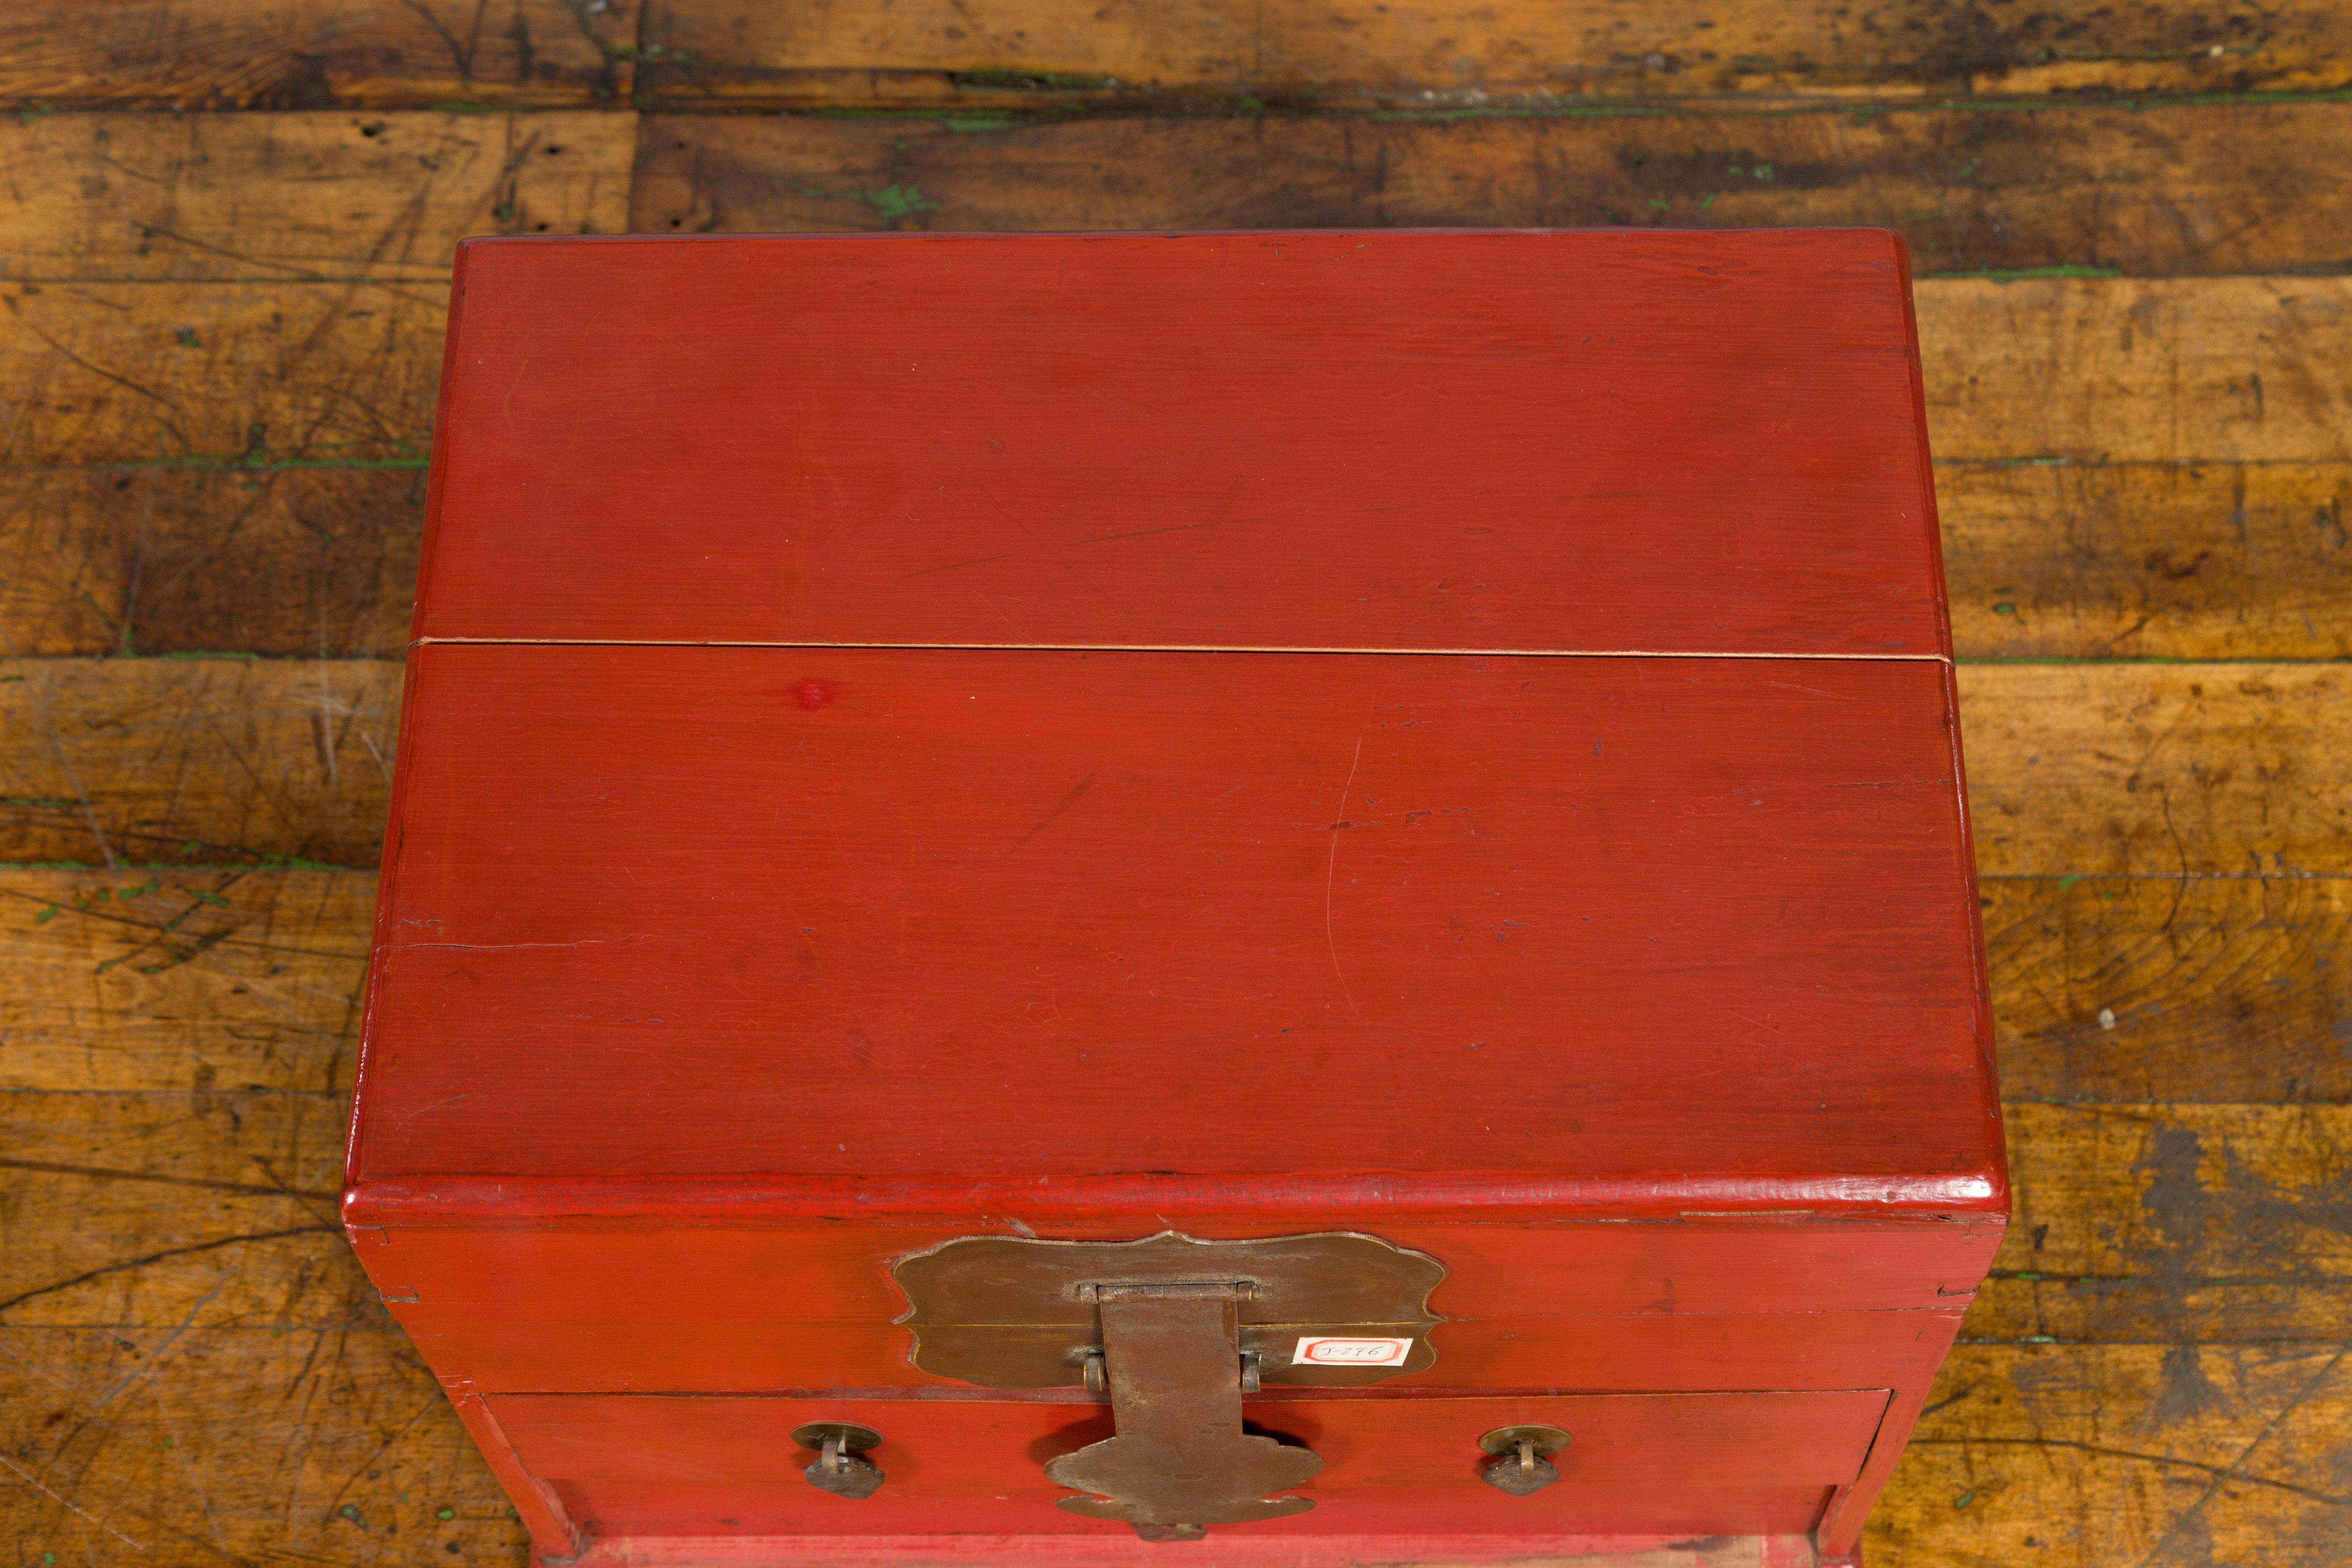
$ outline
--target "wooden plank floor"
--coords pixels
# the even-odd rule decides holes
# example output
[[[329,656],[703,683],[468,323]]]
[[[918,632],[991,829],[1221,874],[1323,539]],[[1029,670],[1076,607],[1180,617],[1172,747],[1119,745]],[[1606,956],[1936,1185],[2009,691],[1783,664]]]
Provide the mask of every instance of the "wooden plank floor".
[[[2340,5],[1992,8],[1946,0],[1767,5],[1203,0],[1104,8],[1094,0],[18,0],[1,16],[0,474],[0,1544],[19,1565],[520,1563],[522,1531],[334,1230],[334,1195],[452,246],[464,234],[825,228],[1883,223],[1913,242],[2017,1186],[2017,1224],[1868,1538],[1874,1563],[1910,1568],[2334,1568],[2352,1552],[2352,10]]]

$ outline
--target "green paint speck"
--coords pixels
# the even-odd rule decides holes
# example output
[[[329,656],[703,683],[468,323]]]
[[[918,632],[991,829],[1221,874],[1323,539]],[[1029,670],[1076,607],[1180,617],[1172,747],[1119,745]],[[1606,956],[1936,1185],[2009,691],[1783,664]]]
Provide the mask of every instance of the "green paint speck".
[[[2057,890],[2063,892],[2068,890],[2082,879],[2077,876],[2070,876],[2061,877],[2057,884]]]
[[[1658,198],[1649,198],[1647,204],[1650,207],[1664,212],[1671,212],[1672,208],[1671,203]]]
[[[1753,171],[1753,177],[1759,181],[1769,182],[1774,179],[1774,165],[1770,163],[1763,163],[1756,166]]]
[[[455,1515],[454,1509],[446,1507],[436,1510],[435,1518],[444,1521],[454,1519]]]
[[[936,209],[939,204],[927,200],[914,185],[892,185],[861,193],[861,198],[875,205],[886,217],[894,221],[922,211]]]
[[[1717,201],[1718,193],[1710,192],[1702,198],[1698,205],[1700,210],[1704,211],[1709,208]]]
[[[1964,1510],[1975,1500],[1976,1494],[1973,1490],[1959,1494],[1955,1500],[1952,1506],[1956,1510]]]
[[[45,924],[58,913],[58,906],[50,905],[37,913],[33,921],[36,925]]]
[[[2013,602],[1997,602],[1992,607],[1993,613],[2003,615],[2015,615],[2016,607]]]
[[[187,348],[200,348],[202,344],[194,328],[183,327],[175,331],[175,340],[179,345]]]

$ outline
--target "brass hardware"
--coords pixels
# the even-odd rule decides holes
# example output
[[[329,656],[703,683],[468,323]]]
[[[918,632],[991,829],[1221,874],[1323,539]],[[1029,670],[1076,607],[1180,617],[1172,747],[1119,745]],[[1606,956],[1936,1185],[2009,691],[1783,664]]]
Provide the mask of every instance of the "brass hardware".
[[[1557,1427],[1537,1425],[1505,1426],[1484,1434],[1478,1440],[1481,1450],[1497,1457],[1482,1466],[1480,1477],[1491,1486],[1515,1496],[1528,1495],[1558,1481],[1560,1472],[1549,1459],[1570,1446],[1570,1435]]]
[[[1096,1294],[1107,1285],[1171,1281],[1223,1281],[1236,1290],[1238,1351],[1255,1355],[1263,1384],[1354,1387],[1430,1368],[1436,1359],[1427,1331],[1442,1320],[1426,1310],[1427,1297],[1446,1273],[1438,1260],[1358,1233],[1326,1233],[1251,1241],[1203,1241],[1170,1232],[1132,1242],[1064,1242],[1005,1237],[966,1237],[899,1261],[893,1272],[911,1308],[898,1321],[916,1337],[911,1359],[920,1370],[995,1389],[1090,1386],[1087,1358],[1102,1351]],[[1298,1364],[1297,1342],[1310,1337],[1389,1338],[1412,1342],[1401,1364]]]
[[[1047,1479],[1094,1495],[1063,1498],[1057,1506],[1075,1514],[1130,1523],[1148,1540],[1195,1539],[1208,1524],[1271,1519],[1306,1511],[1314,1505],[1309,1499],[1271,1497],[1312,1479],[1323,1463],[1311,1450],[1243,1432],[1240,1358],[1236,1344],[1237,1288],[1228,1281],[1102,1286],[1097,1293],[1116,1435],[1045,1466]]]
[[[869,1428],[851,1423],[825,1422],[803,1425],[792,1430],[791,1438],[800,1447],[817,1450],[819,1458],[802,1471],[811,1486],[853,1500],[870,1497],[885,1481],[885,1472],[862,1454],[881,1445],[882,1436]]]
[[[1285,1517],[1312,1508],[1311,1499],[1274,1495],[1307,1482],[1323,1462],[1305,1447],[1243,1432],[1242,1396],[1271,1383],[1355,1387],[1433,1365],[1427,1296],[1446,1272],[1435,1259],[1364,1235],[1330,1233],[1253,1241],[1201,1241],[1171,1232],[1127,1243],[1050,1241],[1001,1237],[966,1237],[900,1261],[893,1271],[910,1305],[899,1321],[914,1333],[913,1362],[920,1370],[993,1388],[1083,1387],[1109,1395],[1117,1435],[1046,1464],[1047,1479],[1091,1495],[1061,1499],[1058,1507],[1090,1517],[1128,1522],[1149,1541],[1198,1540],[1207,1525]]]

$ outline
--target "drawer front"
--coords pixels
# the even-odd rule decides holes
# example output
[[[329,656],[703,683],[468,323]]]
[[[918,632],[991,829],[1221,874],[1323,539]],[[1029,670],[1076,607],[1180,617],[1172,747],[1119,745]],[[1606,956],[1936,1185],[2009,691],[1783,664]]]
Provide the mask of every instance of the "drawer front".
[[[1216,1528],[1263,1535],[1453,1532],[1505,1534],[1789,1534],[1813,1529],[1834,1489],[1857,1477],[1889,1402],[1885,1389],[1822,1392],[1380,1397],[1307,1396],[1251,1401],[1246,1413],[1256,1429],[1307,1445],[1325,1466],[1297,1494],[1315,1500],[1314,1510],[1290,1518]],[[571,1519],[595,1536],[975,1533],[1130,1536],[1123,1526],[1076,1517],[1054,1506],[1071,1490],[1045,1480],[1044,1464],[1112,1435],[1108,1408],[1080,1398],[810,1399],[709,1395],[492,1394],[487,1404],[527,1470],[554,1489]],[[814,1489],[800,1473],[814,1457],[790,1437],[796,1426],[852,1421],[883,1436],[871,1456],[887,1478],[874,1496],[855,1501]],[[1537,1423],[1569,1432],[1557,1482],[1529,1496],[1510,1496],[1482,1481],[1480,1436],[1499,1427]]]

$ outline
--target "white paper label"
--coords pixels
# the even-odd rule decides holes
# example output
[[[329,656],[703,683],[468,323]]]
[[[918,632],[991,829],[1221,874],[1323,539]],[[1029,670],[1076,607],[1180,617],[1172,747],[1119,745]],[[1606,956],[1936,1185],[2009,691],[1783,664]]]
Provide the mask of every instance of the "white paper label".
[[[1370,1337],[1303,1337],[1297,1341],[1292,1364],[1344,1367],[1363,1367],[1402,1366],[1415,1343],[1412,1338]]]

